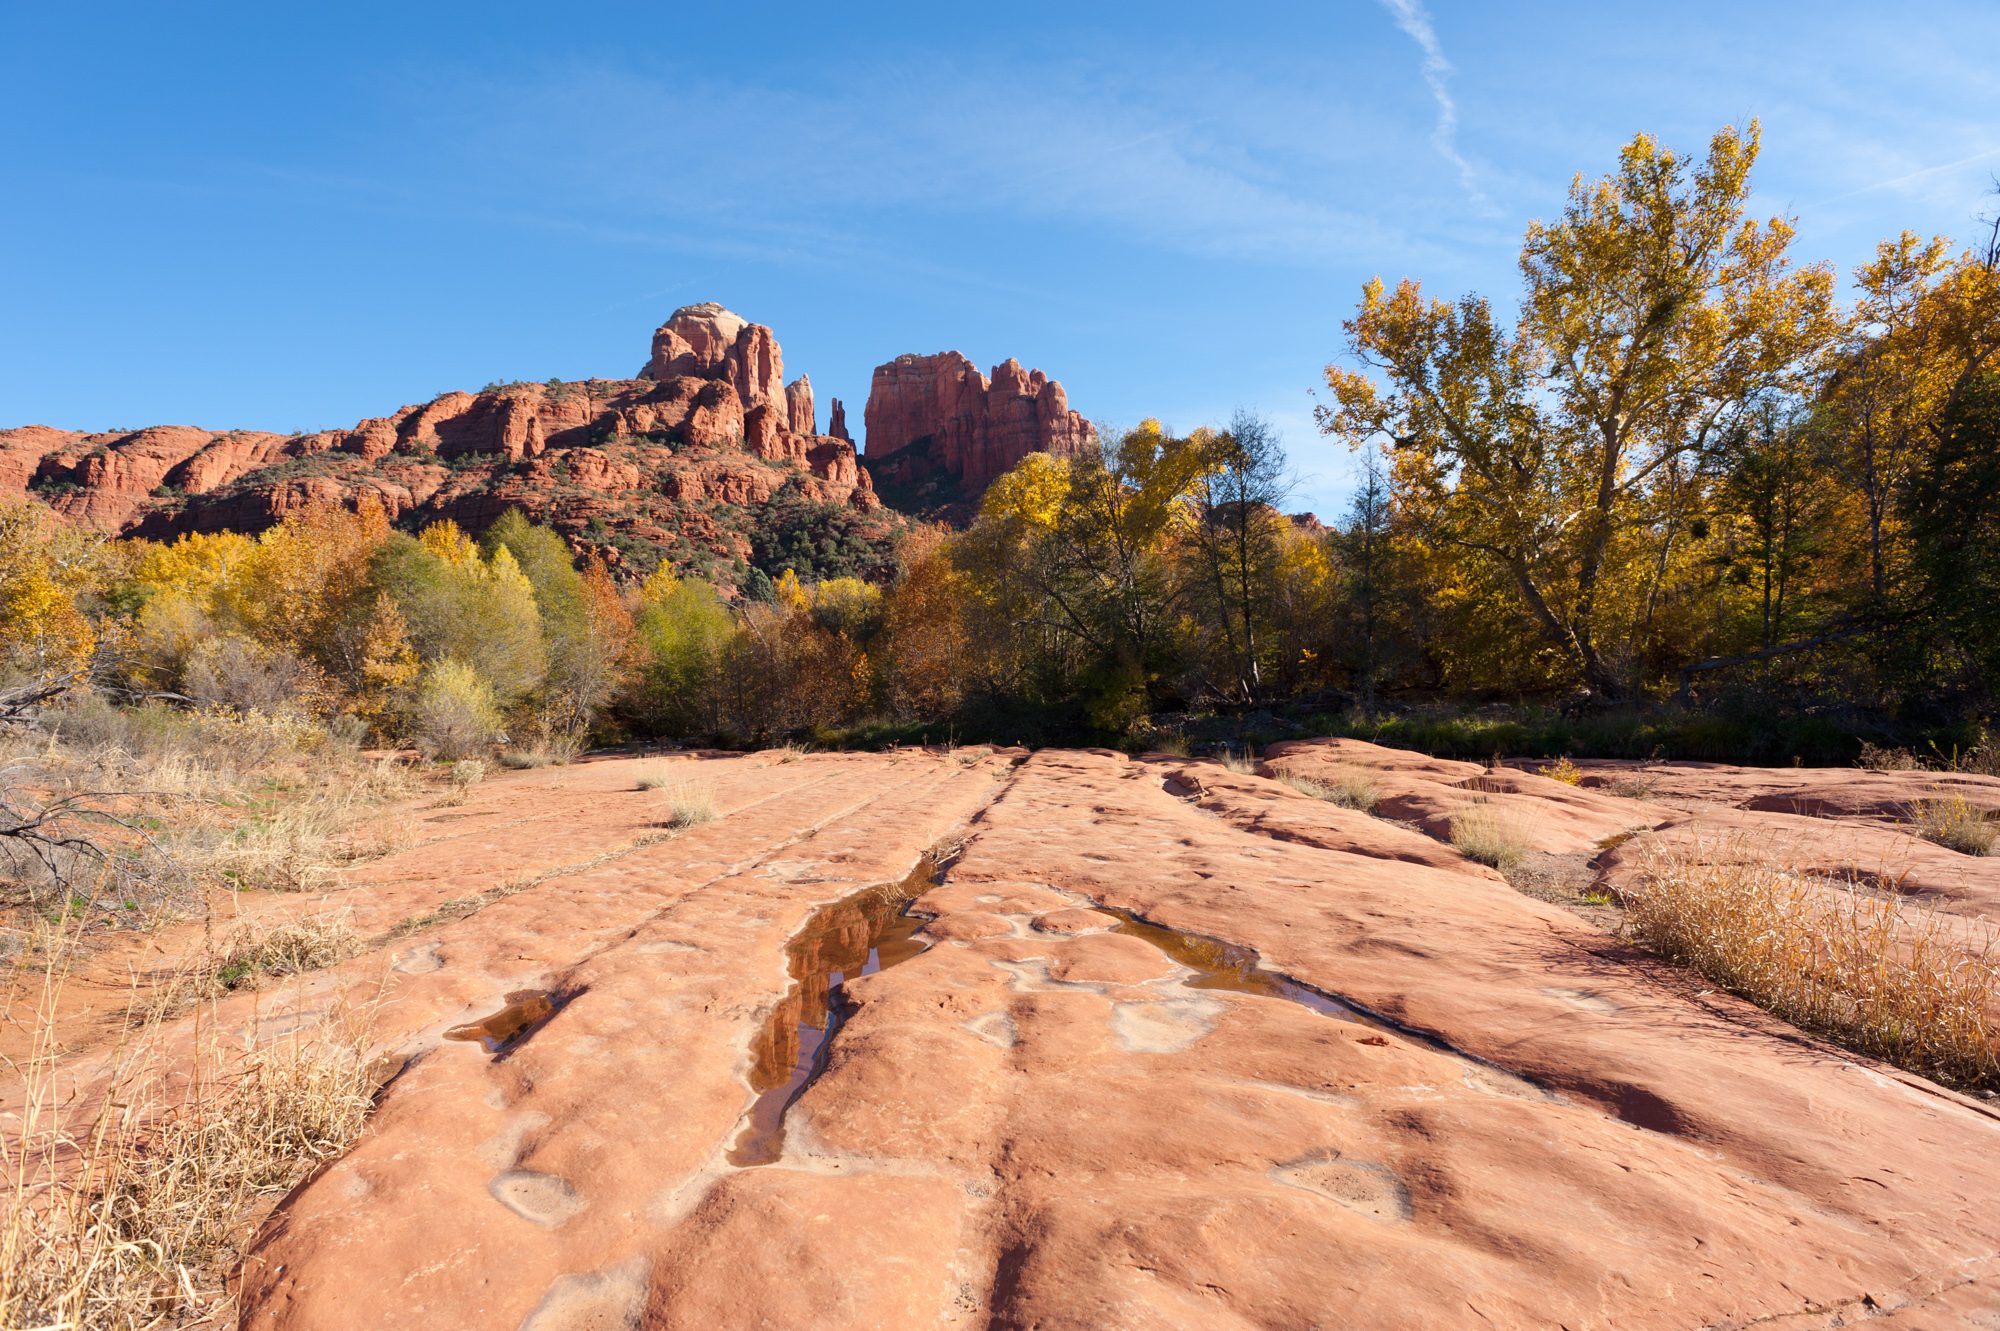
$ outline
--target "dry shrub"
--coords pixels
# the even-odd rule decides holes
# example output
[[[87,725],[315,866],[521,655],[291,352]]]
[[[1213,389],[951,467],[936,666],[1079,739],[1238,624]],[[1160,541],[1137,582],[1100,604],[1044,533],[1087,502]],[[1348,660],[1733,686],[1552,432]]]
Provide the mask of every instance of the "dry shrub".
[[[668,810],[667,825],[676,829],[692,827],[710,822],[716,817],[713,787],[706,782],[682,781],[667,787]]]
[[[1541,766],[1536,769],[1537,774],[1569,786],[1580,786],[1584,772],[1565,755],[1554,763]]]
[[[1526,816],[1511,806],[1488,803],[1478,803],[1453,813],[1450,819],[1450,841],[1455,848],[1470,858],[1505,872],[1519,866],[1530,850],[1530,834]]]
[[[1757,859],[1752,847],[1736,842],[1653,849],[1643,862],[1639,888],[1626,894],[1627,927],[1637,941],[1805,1029],[1916,1072],[1970,1087],[2000,1085],[1993,1012],[2000,994],[1993,935],[1973,946],[1954,935],[1951,918],[1829,877],[1800,873]]]
[[[122,710],[88,699],[60,713],[55,734],[4,783],[29,791],[69,791],[97,828],[90,834],[111,871],[111,897],[125,903],[183,908],[197,902],[204,884],[297,891],[326,887],[339,867],[398,848],[411,837],[407,818],[384,817],[377,805],[414,795],[418,783],[399,763],[365,760],[350,746],[331,741],[323,729],[298,717],[175,711],[152,705]],[[81,860],[63,878],[80,885],[90,879]]]
[[[52,969],[45,983],[34,1053],[20,1074],[24,1088],[24,1111],[0,1142],[0,1167],[8,1193],[0,1208],[0,1326],[132,1329],[227,1322],[231,1315],[222,1277],[240,1260],[259,1201],[287,1191],[321,1163],[341,1153],[360,1133],[374,1096],[364,1017],[333,1021],[314,1033],[234,1047],[214,1038],[197,1044],[192,1062],[166,1052],[160,1026],[148,1026],[117,1054],[111,1084],[85,1104],[56,1092],[61,1070],[52,1030],[61,973]]]
[[[1908,807],[1908,816],[1917,834],[1925,839],[1960,853],[1977,856],[1990,855],[1996,840],[1996,825],[1983,810],[1959,794],[1912,802]]]
[[[1860,745],[1859,765],[1868,771],[1899,772],[1922,770],[1923,764],[1908,748],[1879,746],[1863,740]]]
[[[1364,772],[1339,768],[1325,780],[1284,773],[1280,779],[1300,792],[1345,808],[1371,813],[1380,799],[1379,790],[1372,778]]]

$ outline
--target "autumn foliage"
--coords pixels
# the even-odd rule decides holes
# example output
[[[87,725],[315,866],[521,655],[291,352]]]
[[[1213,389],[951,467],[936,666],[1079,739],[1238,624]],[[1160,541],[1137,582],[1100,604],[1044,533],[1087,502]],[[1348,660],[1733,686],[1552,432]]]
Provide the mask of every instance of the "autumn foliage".
[[[1965,718],[1991,714],[2000,668],[2000,229],[1979,249],[1902,233],[1856,270],[1844,305],[1829,265],[1800,259],[1790,218],[1757,216],[1749,184],[1761,142],[1757,125],[1719,132],[1699,157],[1638,135],[1602,178],[1576,177],[1559,215],[1526,228],[1513,299],[1437,298],[1412,279],[1368,282],[1346,327],[1346,357],[1327,369],[1319,425],[1362,464],[1354,507],[1330,526],[1286,515],[1291,473],[1273,428],[1253,414],[1183,433],[1148,419],[1073,457],[1033,453],[990,486],[968,524],[913,527],[879,581],[814,576],[814,560],[731,588],[661,570],[630,582],[514,512],[475,532],[446,521],[399,531],[381,506],[306,505],[263,533],[112,542],[65,527],[33,503],[0,510],[0,689],[82,689],[228,711],[342,717],[361,735],[457,757],[501,744],[563,756],[594,740],[670,736],[750,742],[786,737],[1064,734],[1143,742],[1161,710],[1251,710],[1292,701],[1371,710],[1396,697],[1688,700],[1748,690],[1766,707],[1867,706],[1886,714]]]

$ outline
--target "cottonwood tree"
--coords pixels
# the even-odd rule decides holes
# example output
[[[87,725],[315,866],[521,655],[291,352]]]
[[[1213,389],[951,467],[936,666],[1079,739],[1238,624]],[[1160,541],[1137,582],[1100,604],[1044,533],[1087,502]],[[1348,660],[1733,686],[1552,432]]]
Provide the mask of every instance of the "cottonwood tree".
[[[2000,285],[1991,250],[1955,253],[1946,237],[1925,240],[1908,231],[1878,245],[1875,259],[1854,271],[1859,300],[1835,354],[1817,414],[1837,469],[1860,497],[1866,529],[1870,593],[1879,604],[1892,595],[1908,559],[1898,514],[1912,477],[1944,442],[1960,402],[2000,356]]]
[[[1387,436],[1396,446],[1393,476],[1402,498],[1439,544],[1491,563],[1511,585],[1538,630],[1593,692],[1615,698],[1633,687],[1618,658],[1644,626],[1643,571],[1658,567],[1663,520],[1757,395],[1790,385],[1834,334],[1830,272],[1822,265],[1794,268],[1787,256],[1793,228],[1781,217],[1760,223],[1748,216],[1749,178],[1760,136],[1754,121],[1746,134],[1727,127],[1713,138],[1706,159],[1691,161],[1641,134],[1622,150],[1617,171],[1595,182],[1576,177],[1559,220],[1529,226],[1520,261],[1524,287],[1511,329],[1476,295],[1452,303],[1426,298],[1415,280],[1390,290],[1371,280],[1347,329],[1349,353],[1367,370],[1327,367],[1334,402],[1319,411],[1323,431],[1357,445]]]
[[[1115,729],[1135,717],[1169,653],[1179,592],[1168,561],[1169,538],[1187,526],[1189,493],[1211,464],[1204,440],[1171,435],[1157,420],[1146,420],[1108,447],[1069,460],[1035,452],[989,488],[975,525],[955,547],[954,562],[968,574],[981,620],[1010,639],[1016,679],[1044,697],[1062,697],[1081,688],[1096,723]]]

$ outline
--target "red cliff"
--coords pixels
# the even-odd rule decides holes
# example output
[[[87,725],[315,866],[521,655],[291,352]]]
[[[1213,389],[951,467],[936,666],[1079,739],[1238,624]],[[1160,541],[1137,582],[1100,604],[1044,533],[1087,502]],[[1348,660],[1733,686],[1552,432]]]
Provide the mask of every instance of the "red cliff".
[[[1073,456],[1094,438],[1090,424],[1069,407],[1061,384],[1010,359],[995,368],[990,382],[959,352],[932,355],[905,355],[875,369],[865,413],[866,442],[865,463],[879,478],[904,486],[942,476],[968,496],[976,493],[1033,451]]]

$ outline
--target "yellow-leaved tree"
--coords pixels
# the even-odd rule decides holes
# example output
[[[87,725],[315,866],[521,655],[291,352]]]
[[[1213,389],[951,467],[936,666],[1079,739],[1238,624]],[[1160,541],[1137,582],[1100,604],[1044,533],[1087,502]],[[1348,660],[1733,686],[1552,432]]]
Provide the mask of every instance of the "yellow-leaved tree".
[[[1702,464],[1734,438],[1759,395],[1792,386],[1837,330],[1828,268],[1792,265],[1787,256],[1794,231],[1782,217],[1759,223],[1746,210],[1760,133],[1754,121],[1746,133],[1723,128],[1702,160],[1691,160],[1640,134],[1622,150],[1617,171],[1597,181],[1576,177],[1559,220],[1529,226],[1520,261],[1525,286],[1510,329],[1483,298],[1428,300],[1415,281],[1367,284],[1359,310],[1345,325],[1356,369],[1332,365],[1325,371],[1333,402],[1319,411],[1323,431],[1357,445],[1387,438],[1395,444],[1393,479],[1402,502],[1440,547],[1488,565],[1512,590],[1536,631],[1560,654],[1571,674],[1605,697],[1631,693],[1673,543],[1699,538],[1700,525],[1682,520],[1701,497]]]
[[[38,502],[0,503],[0,701],[14,695],[24,700],[51,696],[82,683],[88,675],[100,634],[81,602],[100,588],[104,579],[100,559],[102,539],[65,525]]]

